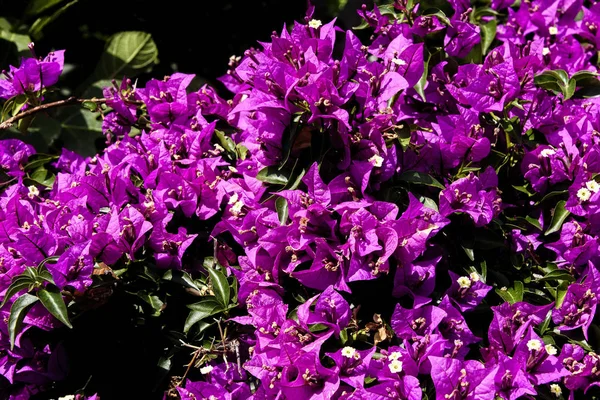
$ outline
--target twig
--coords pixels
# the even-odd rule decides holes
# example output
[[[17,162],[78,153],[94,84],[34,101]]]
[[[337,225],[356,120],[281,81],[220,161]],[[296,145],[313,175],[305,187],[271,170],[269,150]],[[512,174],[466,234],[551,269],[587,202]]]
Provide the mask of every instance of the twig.
[[[44,104],[31,108],[8,119],[0,124],[0,130],[4,130],[13,126],[15,122],[39,112],[54,108],[78,104],[82,104],[88,102],[99,104],[104,104],[111,99],[102,98],[82,99],[73,96],[66,99]],[[132,104],[144,104],[140,101],[135,101],[123,100]]]

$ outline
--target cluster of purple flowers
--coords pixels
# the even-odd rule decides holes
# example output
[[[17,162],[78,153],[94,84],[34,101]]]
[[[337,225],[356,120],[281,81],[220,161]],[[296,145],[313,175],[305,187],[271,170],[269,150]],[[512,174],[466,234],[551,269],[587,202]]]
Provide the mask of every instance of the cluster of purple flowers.
[[[238,364],[232,355],[214,359],[200,369],[203,379],[182,381],[172,392],[184,399],[423,399],[514,399],[542,394],[556,398],[574,397],[600,384],[600,359],[589,341],[600,292],[599,252],[600,162],[600,102],[594,98],[549,91],[534,79],[544,72],[562,70],[569,78],[584,70],[595,81],[600,7],[581,1],[525,1],[511,8],[512,1],[493,0],[487,12],[476,14],[468,1],[450,0],[447,12],[426,13],[399,0],[387,8],[358,11],[374,34],[368,41],[317,20],[310,9],[304,21],[271,36],[271,41],[230,60],[230,68],[221,81],[234,95],[226,101],[209,86],[188,93],[193,76],[178,73],[135,89],[127,79],[104,92],[109,110],[102,123],[110,145],[100,154],[86,159],[66,149],[48,167],[56,176],[47,186],[32,181],[27,172],[36,150],[19,140],[0,140],[0,167],[4,178],[0,202],[0,287],[4,302],[0,324],[0,368],[11,398],[26,398],[68,374],[67,361],[60,346],[33,346],[29,331],[58,329],[63,324],[38,301],[25,315],[16,338],[11,339],[12,305],[48,284],[56,286],[71,306],[93,288],[93,277],[106,268],[121,269],[143,259],[159,270],[184,270],[192,275],[205,274],[201,249],[214,247],[217,264],[239,283],[238,307],[226,322],[245,333],[236,339],[245,351]],[[27,59],[0,81],[0,98],[33,93],[55,83],[62,68],[62,51],[41,60]],[[45,283],[13,293],[8,290],[29,268],[41,265],[49,272]],[[361,314],[363,302],[375,303],[376,316]],[[488,23],[495,26],[495,47],[490,44]],[[150,122],[136,134],[141,113]],[[482,331],[477,314],[489,319]],[[391,307],[377,299],[395,299]],[[490,234],[499,240],[485,246]],[[472,244],[461,235],[469,231]]]

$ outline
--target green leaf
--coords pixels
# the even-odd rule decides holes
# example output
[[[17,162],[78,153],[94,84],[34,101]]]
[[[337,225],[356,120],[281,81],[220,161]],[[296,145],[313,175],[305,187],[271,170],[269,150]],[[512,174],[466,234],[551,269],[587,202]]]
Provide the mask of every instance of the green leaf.
[[[511,304],[518,302],[523,301],[524,286],[522,282],[516,281],[513,288],[509,288],[504,290],[497,288],[496,293],[503,299]]]
[[[29,35],[36,40],[40,39],[43,35],[42,32],[46,26],[53,22],[57,19],[64,13],[72,6],[76,4],[80,0],[73,0],[57,10],[52,14],[47,16],[43,16],[37,19],[31,26],[29,30]]]
[[[44,289],[40,289],[37,293],[38,297],[46,309],[55,317],[65,325],[70,328],[72,328],[72,325],[69,320],[68,315],[67,308],[59,289],[53,285],[49,285]]]
[[[564,281],[556,288],[555,295],[555,308],[560,308],[563,302],[567,292],[569,286],[569,282],[565,281]]]
[[[437,8],[430,8],[423,11],[422,15],[425,16],[435,16],[437,17],[439,21],[448,26],[452,26],[452,24],[444,12]]]
[[[461,245],[461,246],[468,258],[472,261],[474,261],[475,257],[474,256],[474,251],[472,248],[468,248],[464,246]]]
[[[424,47],[423,52],[424,50],[424,70],[422,75],[419,80],[414,86],[415,91],[420,95],[421,98],[425,103],[426,99],[424,91],[424,88],[427,83],[427,79],[429,70],[429,64],[431,57],[431,53]],[[410,141],[410,132],[409,134],[409,143]]]
[[[320,323],[315,323],[317,324],[311,324],[309,327],[310,332],[315,333],[324,331],[328,329],[328,326]]]
[[[217,300],[223,307],[227,307],[229,303],[230,299],[230,287],[226,277],[222,272],[210,267],[206,267],[209,274],[213,291]]]
[[[285,172],[286,171],[280,171],[276,166],[264,167],[257,175],[256,178],[261,181],[267,183],[278,185],[283,185],[285,186],[288,182],[289,178]]]
[[[107,46],[99,62],[94,75],[96,80],[103,79],[120,79],[124,75],[128,77],[132,77],[150,67],[158,62],[158,50],[154,41],[149,33],[137,31],[128,31],[118,33],[110,37],[108,41]]]
[[[486,55],[496,35],[496,30],[497,24],[496,20],[492,20],[485,24],[480,25],[481,37],[482,55]]]
[[[223,132],[215,129],[214,133],[221,146],[227,151],[230,155],[237,156],[236,146],[233,140],[229,137]]]
[[[414,171],[408,171],[402,174],[401,174],[399,178],[400,180],[416,184],[439,188],[441,189],[445,189],[444,185],[443,185],[438,181],[430,175],[425,173]]]
[[[98,153],[95,143],[98,139],[103,137],[102,124],[102,120],[99,113],[94,113],[82,108],[70,108],[66,113],[60,115],[61,134],[60,139],[65,143],[65,147],[83,156],[92,156]]]
[[[25,294],[21,296],[12,304],[8,324],[8,330],[10,339],[11,351],[14,347],[15,339],[19,332],[23,321],[26,315],[30,308],[38,299],[37,297],[29,294]]]
[[[564,88],[563,89],[563,93],[565,100],[570,98],[574,95],[576,87],[576,82],[574,79],[570,79],[568,85]]]
[[[281,225],[285,225],[287,221],[289,212],[287,199],[286,199],[282,197],[278,197],[275,202],[275,205],[279,219]]]
[[[56,176],[45,168],[44,167],[40,167],[28,175],[29,179],[40,184],[49,188],[53,186]]]
[[[55,6],[65,2],[67,0],[31,0],[25,12],[25,16],[35,16],[40,14]]]
[[[539,326],[539,333],[542,337],[548,329],[549,327],[552,315],[552,310],[550,310],[547,314],[546,318],[544,320]]]
[[[144,291],[137,292],[138,297],[151,306],[154,311],[153,316],[159,316],[163,309],[165,305],[163,301],[156,295],[150,294]]]
[[[186,320],[184,327],[184,333],[187,333],[193,325],[205,319],[222,311],[223,309],[222,305],[214,298],[208,298],[200,302],[188,305],[187,307],[192,310],[189,314]]]
[[[551,223],[549,227],[545,233],[545,237],[560,230],[563,224],[566,219],[571,213],[564,208],[566,203],[563,199],[557,203],[555,208]]]
[[[184,271],[173,270],[169,270],[164,274],[162,279],[173,282],[179,284],[183,286],[189,287],[194,289],[200,291],[200,288],[196,285],[191,277],[188,273]]]
[[[551,271],[541,278],[537,279],[537,281],[546,281],[550,280],[563,281],[572,282],[576,279],[568,272],[569,271],[558,269]]]
[[[0,305],[1,309],[14,295],[23,290],[33,285],[35,281],[29,277],[21,276],[17,276],[13,281],[6,291],[4,298]]]

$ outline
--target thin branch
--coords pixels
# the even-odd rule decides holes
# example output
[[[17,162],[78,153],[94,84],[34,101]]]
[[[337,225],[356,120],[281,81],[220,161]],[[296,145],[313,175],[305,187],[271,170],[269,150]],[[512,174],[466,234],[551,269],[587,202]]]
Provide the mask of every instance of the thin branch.
[[[111,99],[102,98],[82,99],[73,96],[66,99],[44,104],[31,108],[8,119],[0,124],[0,130],[4,130],[13,126],[18,121],[22,119],[33,115],[40,112],[54,108],[79,104],[82,104],[88,102],[99,104],[104,104]],[[127,102],[133,104],[142,104],[142,102],[125,100]]]

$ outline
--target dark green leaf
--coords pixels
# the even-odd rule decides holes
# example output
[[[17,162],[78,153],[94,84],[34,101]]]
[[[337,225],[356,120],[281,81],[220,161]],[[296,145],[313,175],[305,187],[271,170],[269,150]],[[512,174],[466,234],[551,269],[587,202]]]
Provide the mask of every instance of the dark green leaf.
[[[35,169],[58,159],[58,156],[53,155],[41,154],[36,154],[29,158],[29,162],[24,166],[24,171],[31,171]]]
[[[29,294],[23,294],[12,304],[8,324],[8,330],[10,339],[11,351],[14,347],[15,339],[19,332],[23,321],[26,315],[30,308],[39,298]]]
[[[444,185],[428,174],[416,171],[409,171],[400,175],[399,179],[408,182],[416,184],[439,188],[441,189],[445,189]]]
[[[497,24],[496,20],[492,20],[487,23],[480,25],[481,34],[482,52],[483,55],[486,55],[496,35],[496,30]]]
[[[559,269],[557,269],[550,272],[541,278],[536,280],[539,281],[546,281],[551,280],[562,281],[573,282],[575,279],[568,271]]]
[[[118,32],[108,40],[107,46],[99,62],[95,72],[95,76],[96,80],[103,79],[119,79],[125,76],[130,77],[134,76],[155,64],[158,60],[158,50],[154,41],[149,33],[137,31]]]
[[[35,16],[40,14],[53,7],[62,3],[66,2],[66,0],[31,0],[25,12],[26,16]]]
[[[208,298],[200,302],[188,305],[187,307],[192,310],[188,316],[186,320],[184,328],[184,332],[187,333],[193,325],[204,319],[205,319],[222,311],[222,305],[214,298]]]
[[[426,10],[424,10],[422,15],[425,16],[435,16],[437,17],[439,21],[448,26],[452,26],[452,24],[444,12],[437,8],[430,8]]]
[[[65,143],[65,147],[72,151],[76,152],[83,156],[94,156],[97,152],[95,144],[96,140],[103,137],[102,120],[99,113],[94,113],[82,108],[70,108],[65,113],[60,115],[61,136],[61,140]]]
[[[546,318],[544,320],[539,326],[539,333],[542,337],[544,334],[548,329],[551,319],[552,315],[552,311],[550,310],[547,314]]]
[[[569,286],[569,282],[565,281],[564,281],[556,288],[555,295],[555,308],[560,308],[563,302],[567,292]]]
[[[554,210],[552,220],[549,227],[545,233],[546,236],[556,232],[560,230],[563,224],[566,219],[570,214],[565,208],[566,201],[562,200],[557,203],[557,204]]]
[[[287,185],[289,178],[285,172],[286,171],[280,171],[276,166],[269,166],[271,167],[266,167],[261,170],[258,174],[256,178],[261,181],[267,183],[278,185]]]
[[[45,168],[44,167],[40,167],[28,175],[29,179],[42,185],[50,188],[53,186],[56,176]]]
[[[576,81],[573,79],[571,79],[566,87],[563,88],[563,93],[565,100],[570,98],[574,95],[576,87]]]
[[[523,301],[524,286],[522,282],[516,281],[513,288],[509,288],[505,290],[501,289],[496,289],[496,293],[502,298],[506,301],[512,304],[518,302]]]
[[[472,261],[474,261],[475,257],[474,256],[474,252],[472,248],[468,248],[464,246],[461,245],[461,246],[463,249],[468,258]]]
[[[286,221],[287,222],[289,210],[288,209],[288,204],[287,199],[286,199],[282,197],[278,197],[275,202],[275,204],[280,223],[281,225],[285,225]]]
[[[236,146],[232,139],[223,132],[215,129],[214,133],[218,140],[220,145],[229,153],[232,155],[237,156],[236,147]]]
[[[207,270],[209,274],[213,291],[218,302],[224,307],[228,306],[230,299],[230,287],[226,277],[222,272],[208,266]]]
[[[188,273],[184,271],[173,270],[169,270],[164,274],[162,279],[173,282],[179,284],[183,286],[189,287],[194,289],[200,291],[199,287],[196,285],[191,277]]]
[[[76,4],[80,0],[72,0],[57,10],[53,13],[49,15],[38,18],[32,25],[29,30],[29,34],[33,39],[38,40],[43,36],[42,32],[46,26],[53,22],[57,19],[64,13],[72,6]]]
[[[65,325],[72,329],[72,326],[69,320],[68,315],[67,308],[64,301],[59,289],[55,286],[49,285],[44,289],[40,289],[37,293],[38,297],[46,309],[55,317]]]
[[[415,90],[420,96],[423,101],[426,101],[425,93],[424,92],[424,88],[427,83],[427,79],[429,70],[429,62],[431,58],[431,53],[424,47],[423,52],[424,50],[424,70],[422,75],[419,80],[414,87]],[[410,132],[409,134],[409,143],[410,141]]]
[[[28,277],[21,276],[13,280],[13,281],[6,291],[4,298],[0,305],[1,309],[14,295],[23,290],[29,287],[34,284],[34,281]]]
[[[316,323],[309,326],[309,328],[310,332],[315,333],[324,331],[328,329],[328,326],[320,323]]]

